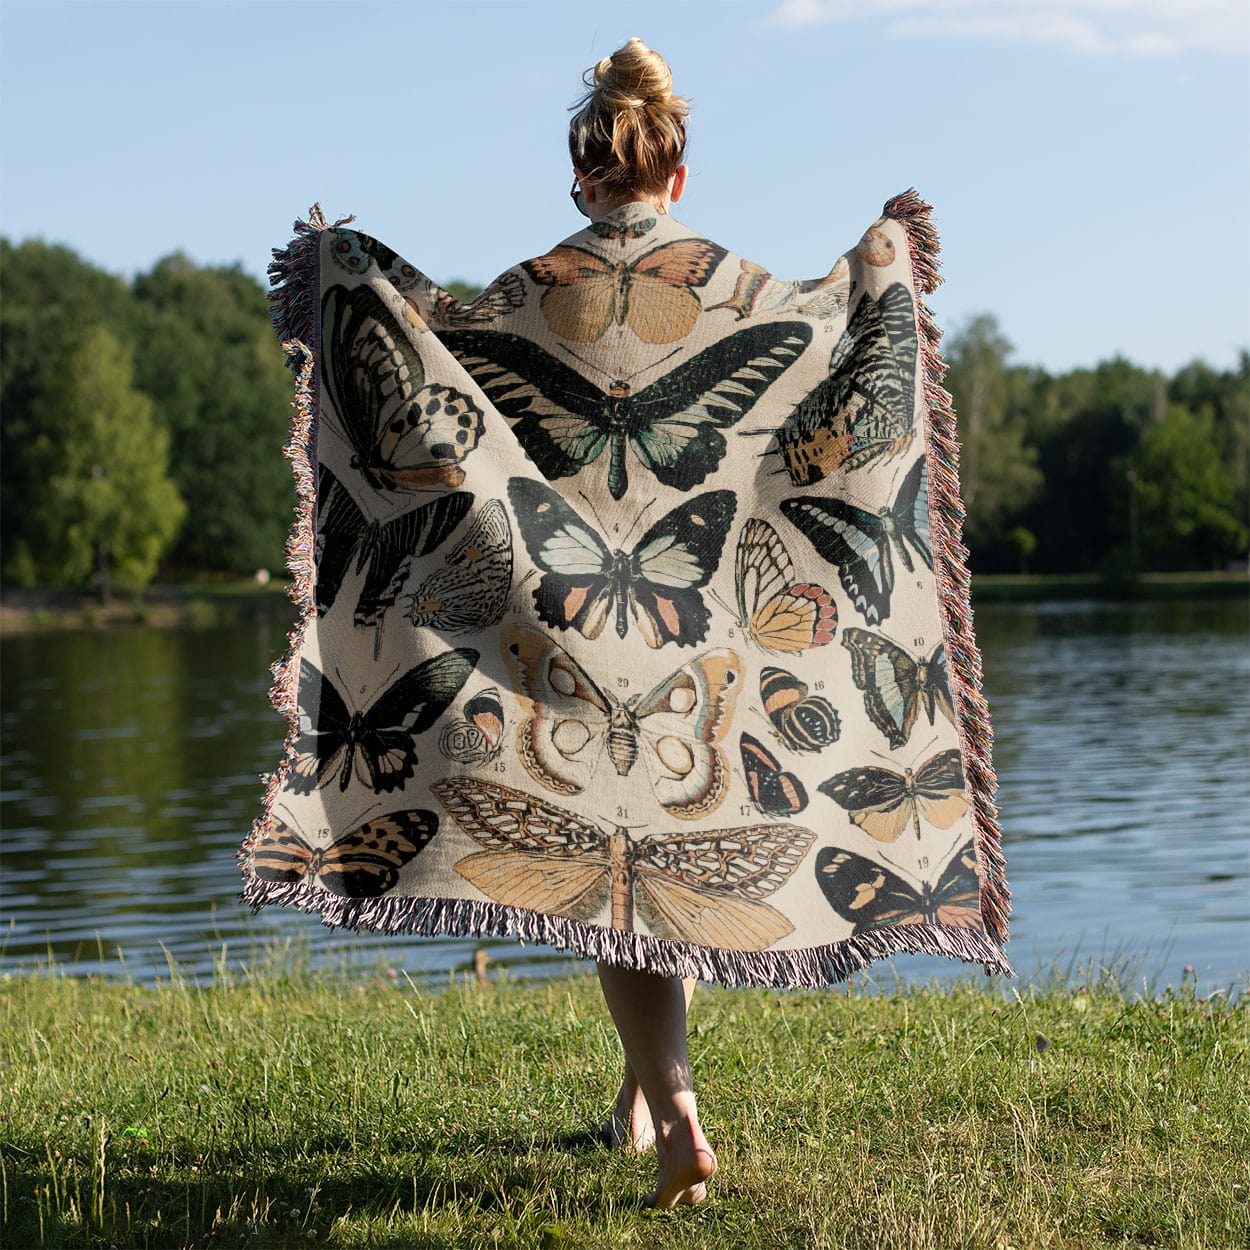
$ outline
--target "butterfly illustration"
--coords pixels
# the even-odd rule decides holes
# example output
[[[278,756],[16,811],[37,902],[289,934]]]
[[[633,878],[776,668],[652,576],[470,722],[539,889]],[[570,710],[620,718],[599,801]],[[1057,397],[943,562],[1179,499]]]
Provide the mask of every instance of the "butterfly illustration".
[[[758,810],[768,815],[793,816],[802,811],[808,804],[808,797],[805,789],[795,774],[784,771],[779,761],[764,745],[751,735],[743,733],[740,740],[740,753],[752,802]]]
[[[610,831],[570,811],[502,785],[472,778],[447,778],[430,787],[465,833],[486,849],[457,861],[455,870],[495,902],[590,923],[606,909],[611,928],[633,933],[635,910],[654,936],[732,950],[765,950],[792,932],[793,926],[782,913],[763,901],[786,883],[811,848],[813,833],[788,822],[671,834],[635,840],[623,826]]]
[[[444,756],[459,763],[473,765],[489,762],[497,758],[502,750],[505,722],[500,690],[492,685],[465,701],[462,718],[448,723],[440,734],[439,749]]]
[[[597,342],[611,325],[627,326],[646,344],[671,343],[688,335],[703,309],[694,288],[704,286],[727,251],[706,239],[690,238],[657,245],[631,261],[613,261],[573,244],[562,244],[543,256],[523,263],[522,268],[537,283],[548,288],[539,305],[549,327],[558,335],[573,342]]]
[[[605,754],[618,775],[627,776],[642,753],[659,802],[678,819],[695,819],[715,809],[724,798],[730,773],[719,744],[732,718],[741,679],[740,659],[728,649],[712,650],[691,659],[644,695],[634,695],[624,702],[603,690],[565,650],[539,630],[516,624],[503,633],[503,656],[526,714],[517,731],[517,748],[522,764],[538,782],[557,793],[571,795],[589,788]]]
[[[446,554],[442,564],[422,580],[413,592],[401,599],[403,613],[413,625],[451,634],[483,630],[498,622],[505,611],[511,586],[513,567],[512,531],[505,507],[500,500],[490,500],[479,510],[465,534]]]
[[[626,381],[614,381],[607,392],[527,339],[499,332],[451,331],[441,338],[502,414],[516,422],[512,431],[547,480],[572,476],[609,449],[608,486],[613,499],[622,499],[628,487],[626,449],[663,485],[688,492],[718,467],[727,450],[722,430],[742,420],[810,342],[811,328],[803,323],[772,323],[746,328],[710,346],[636,393]]]
[[[411,339],[378,294],[368,286],[348,288],[337,284],[328,290],[322,304],[322,367],[325,389],[343,432],[353,449],[352,467],[359,470],[374,489],[410,491],[463,483],[462,461],[475,449],[483,433],[483,414],[467,395],[445,386],[425,383],[424,367]]]
[[[733,311],[737,320],[746,319],[758,309],[762,312],[774,310],[787,302],[797,290],[797,283],[779,281],[759,265],[743,258],[740,262],[741,270],[732,297],[720,303],[709,306],[708,312],[723,309]]]
[[[891,548],[892,542],[908,572],[915,570],[906,546],[912,547],[929,569],[933,568],[929,515],[929,496],[926,458],[921,455],[906,476],[893,506],[874,514],[838,498],[799,497],[781,500],[780,511],[809,539],[819,554],[839,569],[841,583],[855,607],[869,624],[876,624],[889,615],[894,576]]]
[[[524,281],[515,272],[508,271],[498,277],[475,298],[468,302],[461,302],[450,292],[440,289],[435,295],[435,307],[442,324],[449,326],[471,326],[494,321],[513,312],[524,304],[526,292]]]
[[[944,646],[939,643],[928,659],[916,658],[885,637],[852,627],[844,632],[842,644],[852,655],[853,677],[856,685],[864,694],[864,705],[872,723],[886,735],[893,750],[906,744],[922,705],[932,725],[937,708],[954,724],[955,718],[948,679]]]
[[[415,286],[423,276],[417,269],[380,241],[354,230],[338,227],[330,230],[329,254],[335,264],[350,273],[357,275],[363,274],[376,263],[382,273],[397,290],[406,291]]]
[[[319,885],[333,894],[351,898],[372,898],[386,893],[396,885],[400,870],[426,846],[438,829],[439,819],[435,812],[424,809],[397,810],[366,821],[328,846],[313,848],[298,831],[272,815],[252,852],[252,871],[258,879],[274,883]]]
[[[418,762],[414,738],[431,727],[459,692],[478,661],[479,652],[467,648],[448,651],[413,667],[389,686],[365,711],[350,712],[333,682],[307,659],[301,659],[299,689],[299,724],[294,763],[286,785],[295,793],[307,794],[327,783],[337,773],[341,792],[347,789],[355,766],[358,778],[366,775],[373,792],[394,791],[413,776]]]
[[[588,228],[600,238],[606,241],[617,241],[623,250],[627,242],[640,238],[651,231],[656,225],[656,217],[647,217],[621,224],[603,220],[592,223]]]
[[[912,446],[918,347],[913,300],[905,285],[893,283],[877,298],[866,291],[831,355],[829,375],[797,404],[777,433],[778,448],[792,483],[803,487],[820,481],[838,469],[856,470],[883,456],[888,460],[907,451]]]
[[[562,630],[572,627],[591,640],[598,637],[609,620],[614,618],[617,636],[625,639],[631,614],[645,642],[654,649],[674,641],[680,646],[694,645],[706,637],[710,614],[699,592],[716,571],[736,506],[735,494],[728,490],[706,492],[673,509],[649,528],[631,552],[610,550],[593,528],[552,488],[531,479],[511,478],[507,491],[532,560],[544,572],[533,594],[539,619]]]
[[[816,752],[839,739],[841,728],[839,715],[827,698],[809,693],[809,687],[792,673],[778,667],[766,666],[760,672],[760,694],[764,710],[780,740],[792,749],[807,752]]]
[[[357,626],[376,626],[395,600],[411,569],[412,560],[436,549],[462,521],[474,499],[467,492],[451,492],[387,521],[369,520],[344,486],[324,464],[318,471],[315,554],[316,570],[315,597],[318,615],[324,615],[333,605],[355,557],[354,572],[368,571],[355,608],[354,620]]]
[[[879,841],[892,842],[898,839],[910,823],[918,840],[921,836],[920,816],[941,829],[949,828],[968,810],[959,750],[950,749],[935,754],[916,769],[907,768],[902,774],[876,766],[866,766],[843,771],[816,787],[850,813],[851,822]]]
[[[818,585],[797,581],[792,560],[776,531],[766,520],[748,518],[740,532],[735,561],[735,585],[739,626],[761,647],[774,652],[797,653],[812,647],[827,645],[833,639],[837,625],[837,609],[828,591]]]
[[[953,927],[980,927],[982,923],[975,855],[971,840],[958,850],[934,882],[915,887],[890,868],[855,853],[826,847],[816,855],[816,877],[825,897],[837,914],[854,925],[854,933],[905,924],[938,924]]]

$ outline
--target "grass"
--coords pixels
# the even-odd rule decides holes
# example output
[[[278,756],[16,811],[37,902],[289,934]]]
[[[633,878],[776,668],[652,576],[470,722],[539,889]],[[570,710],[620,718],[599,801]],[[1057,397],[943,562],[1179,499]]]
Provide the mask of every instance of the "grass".
[[[691,1047],[705,1125],[722,1163],[705,1207],[660,1215],[639,1209],[655,1164],[606,1151],[590,1138],[619,1078],[616,1042],[593,980],[454,986],[432,995],[389,977],[270,972],[196,988],[175,980],[153,990],[104,980],[26,977],[0,982],[0,1117],[4,1246],[162,1247],[846,1247],[1238,1247],[1250,1238],[1250,1012],[1245,999],[1199,998],[1191,984],[1134,1000],[1115,984],[1027,989],[1010,998],[983,984],[887,993],[699,990],[691,1012]]]

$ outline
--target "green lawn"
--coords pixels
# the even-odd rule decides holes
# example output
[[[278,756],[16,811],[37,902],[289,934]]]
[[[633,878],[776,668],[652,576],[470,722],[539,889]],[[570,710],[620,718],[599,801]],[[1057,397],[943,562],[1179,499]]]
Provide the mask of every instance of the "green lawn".
[[[591,1138],[619,1079],[615,1039],[593,980],[461,986],[434,995],[383,975],[262,974],[205,989],[31,976],[0,981],[4,1246],[667,1247],[1232,1247],[1250,1245],[1250,1008],[1218,997],[1201,1001],[1189,985],[1148,1000],[1127,997],[1114,985],[1004,993],[986,982],[892,994],[699,990],[691,1014],[691,1044],[704,1122],[722,1165],[703,1208],[659,1214],[639,1209],[655,1163],[606,1151]]]

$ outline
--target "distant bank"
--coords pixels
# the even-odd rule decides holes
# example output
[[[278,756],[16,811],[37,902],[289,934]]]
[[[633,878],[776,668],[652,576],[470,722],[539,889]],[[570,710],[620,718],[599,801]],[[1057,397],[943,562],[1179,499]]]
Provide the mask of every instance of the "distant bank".
[[[0,637],[39,631],[142,625],[161,627],[200,627],[251,620],[294,619],[295,609],[285,593],[285,584],[275,579],[263,587],[251,581],[173,584],[153,587],[139,596],[118,596],[106,606],[95,596],[79,590],[0,589]],[[1034,575],[985,574],[974,577],[974,602],[1034,601],[1058,599],[1143,599],[1246,596],[1250,591],[1250,574],[1239,572],[1148,573],[1136,578],[1109,579],[1096,574]]]

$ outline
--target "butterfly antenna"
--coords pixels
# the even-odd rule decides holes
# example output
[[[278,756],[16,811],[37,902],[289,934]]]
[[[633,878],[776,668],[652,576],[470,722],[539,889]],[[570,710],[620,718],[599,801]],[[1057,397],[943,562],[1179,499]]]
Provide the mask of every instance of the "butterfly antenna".
[[[592,513],[601,530],[606,534],[607,528],[595,505],[588,495],[584,491],[578,490],[578,495],[586,504]]]
[[[640,509],[633,523],[626,532],[621,541],[627,541],[632,535],[642,520],[648,510],[656,503],[655,497]]]

